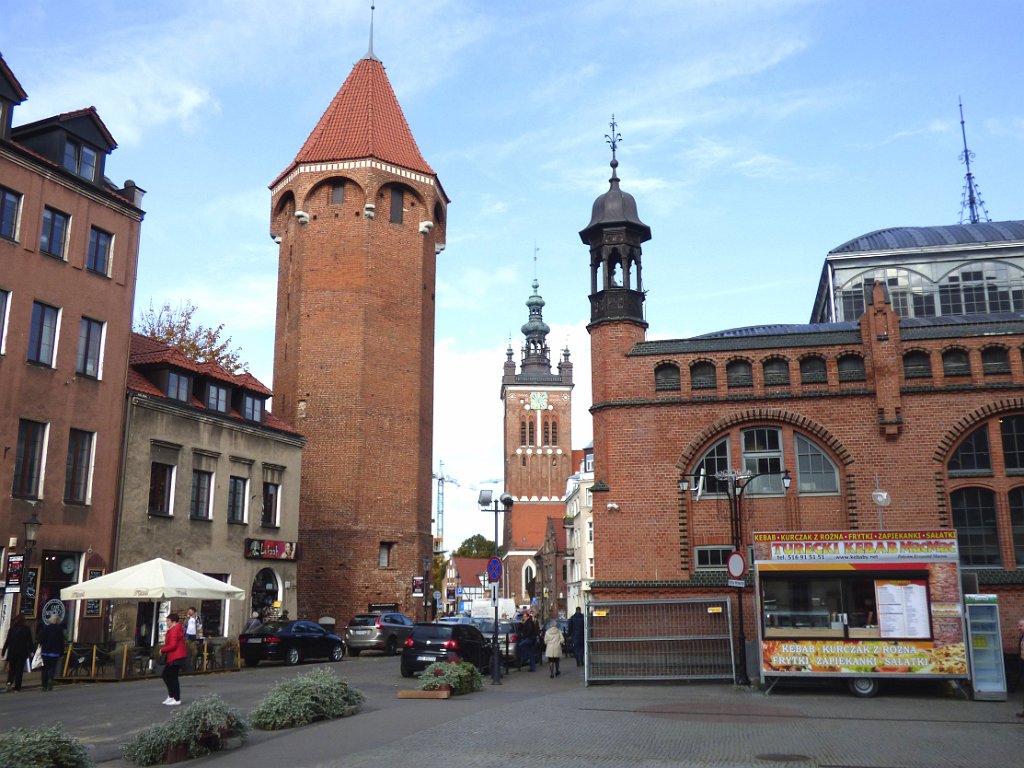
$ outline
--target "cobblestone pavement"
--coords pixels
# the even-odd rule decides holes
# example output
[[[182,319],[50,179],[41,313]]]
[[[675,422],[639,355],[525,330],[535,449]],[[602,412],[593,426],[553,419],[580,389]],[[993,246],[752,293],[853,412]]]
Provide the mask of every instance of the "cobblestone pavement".
[[[583,686],[581,672],[570,664],[552,681],[542,668],[536,673],[512,672],[500,687],[485,683],[484,691],[443,701],[397,699],[397,690],[415,687],[415,682],[400,678],[396,659],[369,656],[329,667],[367,695],[367,703],[360,715],[291,731],[253,734],[240,749],[210,755],[184,765],[223,768],[282,765],[294,768],[387,768],[409,766],[420,768],[486,768],[511,765],[532,768],[711,766],[725,768],[809,766],[824,768],[988,768],[1020,766],[1024,749],[1024,721],[1014,716],[1021,708],[1020,691],[1007,702],[973,702],[936,683],[890,686],[874,699],[857,699],[837,685],[777,687],[771,695],[725,684]],[[72,686],[48,694],[32,690],[0,696],[0,721],[9,726],[59,721],[88,744],[102,768],[126,766],[118,757],[117,743],[136,730],[169,715],[158,703],[166,693],[158,680],[126,683]],[[308,669],[260,668],[239,673],[183,678],[185,700],[213,691],[247,712],[276,680]]]

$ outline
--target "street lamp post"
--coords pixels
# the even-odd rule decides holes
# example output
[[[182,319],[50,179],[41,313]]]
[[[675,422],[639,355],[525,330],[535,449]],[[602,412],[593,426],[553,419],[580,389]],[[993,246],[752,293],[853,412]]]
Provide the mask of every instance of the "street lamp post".
[[[494,558],[499,559],[498,535],[499,531],[499,513],[503,511],[507,513],[513,505],[513,497],[507,493],[501,494],[500,499],[494,499],[492,504],[492,491],[486,489],[479,492],[478,504],[482,511],[494,511]],[[499,618],[498,600],[494,598],[494,618],[492,642],[492,684],[501,685],[501,653],[498,640]]]
[[[725,483],[730,507],[730,520],[733,549],[742,555],[743,540],[742,501],[744,492],[751,482],[758,478],[768,476],[781,476],[784,492],[788,490],[791,484],[791,476],[788,469],[752,473],[730,469],[716,472],[714,478],[720,482]],[[737,599],[739,639],[739,651],[736,680],[737,685],[749,686],[750,682],[747,665],[745,623],[743,605],[744,586],[737,586]]]
[[[24,534],[25,566],[27,567],[33,550],[38,540],[39,531],[43,524],[37,517],[36,511],[33,509],[30,519],[24,522]]]

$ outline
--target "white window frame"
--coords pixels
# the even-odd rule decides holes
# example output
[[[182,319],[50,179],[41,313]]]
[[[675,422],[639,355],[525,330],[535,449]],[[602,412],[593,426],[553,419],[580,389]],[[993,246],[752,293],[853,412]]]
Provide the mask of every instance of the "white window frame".
[[[80,319],[79,346],[76,356],[76,373],[98,380],[103,380],[103,366],[107,326],[107,322],[84,316]],[[99,338],[95,364],[95,376],[82,369],[88,367],[87,362],[85,366],[82,365],[82,332],[86,323],[91,323],[99,325]]]
[[[244,525],[248,523],[249,502],[248,498],[250,478],[239,475],[229,475],[229,483],[227,521],[232,524],[237,524]],[[242,480],[241,501],[241,518],[239,519],[233,515],[233,510],[231,504],[232,495],[231,490],[235,480]]]
[[[109,232],[99,227],[93,226],[90,229],[90,235],[86,260],[86,271],[94,274],[108,277],[111,275],[112,265],[115,243],[115,234]],[[95,231],[107,236],[107,246],[105,256],[105,266],[104,270],[96,270],[89,267],[89,260],[92,254],[93,234]]]
[[[156,460],[151,458],[150,463],[150,479],[147,491],[147,515],[155,517],[174,517],[175,490],[176,486],[177,464]],[[171,469],[167,493],[167,510],[166,514],[156,513],[152,512],[149,507],[149,501],[152,495],[152,464],[157,464],[170,467]]]
[[[0,294],[2,294],[3,304],[0,308],[0,356],[6,355],[6,345],[12,292],[6,289],[0,289]]]
[[[261,526],[269,528],[279,528],[281,520],[280,516],[281,502],[282,484],[278,482],[263,480],[263,487],[261,513]],[[265,519],[266,486],[271,485],[276,486],[275,503],[275,507],[273,511],[273,517],[269,525]]]
[[[58,307],[39,301],[33,301],[33,316],[35,312],[36,305],[56,310],[53,334],[51,341],[51,349],[49,361],[35,359],[31,357],[27,358],[29,362],[38,365],[43,365],[50,368],[55,368],[57,359],[61,325],[62,319],[62,308]],[[29,342],[31,345],[32,330],[34,318],[30,319],[29,338]],[[29,352],[32,352],[31,347]]]
[[[210,521],[214,520],[213,510],[214,508],[213,503],[215,494],[216,480],[216,474],[208,470],[193,468],[193,479],[190,485],[189,514],[190,519]],[[199,515],[194,513],[193,507],[196,473],[201,473],[209,476],[209,483],[206,504],[205,514]]]
[[[9,239],[14,242],[20,242],[20,225],[24,198],[23,194],[12,189],[0,186],[0,192],[8,193],[12,197],[16,198],[15,203],[13,223],[13,231]],[[1,239],[8,239],[7,236],[0,235]]]
[[[46,213],[48,211],[52,214],[58,214],[64,217],[66,222],[62,236],[59,252],[54,252],[53,246],[53,242],[48,242],[45,250],[42,241],[42,228],[40,232],[39,251],[46,256],[66,262],[68,261],[68,248],[72,226],[72,215],[51,206],[44,206],[41,222],[41,227],[45,227]],[[52,232],[52,224],[50,229]]]

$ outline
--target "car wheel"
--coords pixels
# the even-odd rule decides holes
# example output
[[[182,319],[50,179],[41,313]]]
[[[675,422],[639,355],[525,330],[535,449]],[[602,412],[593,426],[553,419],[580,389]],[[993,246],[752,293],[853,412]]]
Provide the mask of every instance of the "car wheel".
[[[385,647],[385,655],[392,656],[396,654],[397,648],[397,640],[395,636],[391,636],[387,641]]]
[[[878,693],[880,686],[878,679],[874,678],[869,678],[862,677],[849,680],[848,685],[849,689],[853,695],[862,698],[869,698],[873,697]]]
[[[348,651],[348,655],[351,656],[358,656],[360,651],[363,649],[361,648],[349,648]]]
[[[259,664],[259,660],[254,658],[245,658],[244,661],[246,666],[251,667],[255,667]]]
[[[339,662],[343,659],[345,652],[344,646],[340,645],[335,645],[331,651],[330,660],[333,662]]]
[[[401,675],[406,678],[413,677],[413,670],[409,668],[403,664],[401,667]]]
[[[297,647],[291,647],[287,649],[285,657],[285,663],[290,666],[296,666],[301,660],[301,655]]]

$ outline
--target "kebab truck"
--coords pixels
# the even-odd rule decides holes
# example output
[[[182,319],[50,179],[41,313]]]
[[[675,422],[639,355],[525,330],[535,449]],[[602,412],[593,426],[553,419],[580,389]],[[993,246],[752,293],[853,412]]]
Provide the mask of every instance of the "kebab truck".
[[[855,696],[868,697],[876,694],[881,680],[897,678],[935,678],[952,680],[963,687],[971,678],[968,651],[969,632],[962,593],[956,532],[951,530],[930,531],[875,531],[763,532],[754,534],[754,568],[761,675],[769,691],[781,678],[844,677]],[[997,618],[994,632],[980,639],[982,646],[1000,642]],[[999,695],[976,690],[974,698],[995,698]],[[1002,663],[1001,647],[988,654]],[[979,664],[987,655],[971,653],[972,660]]]

